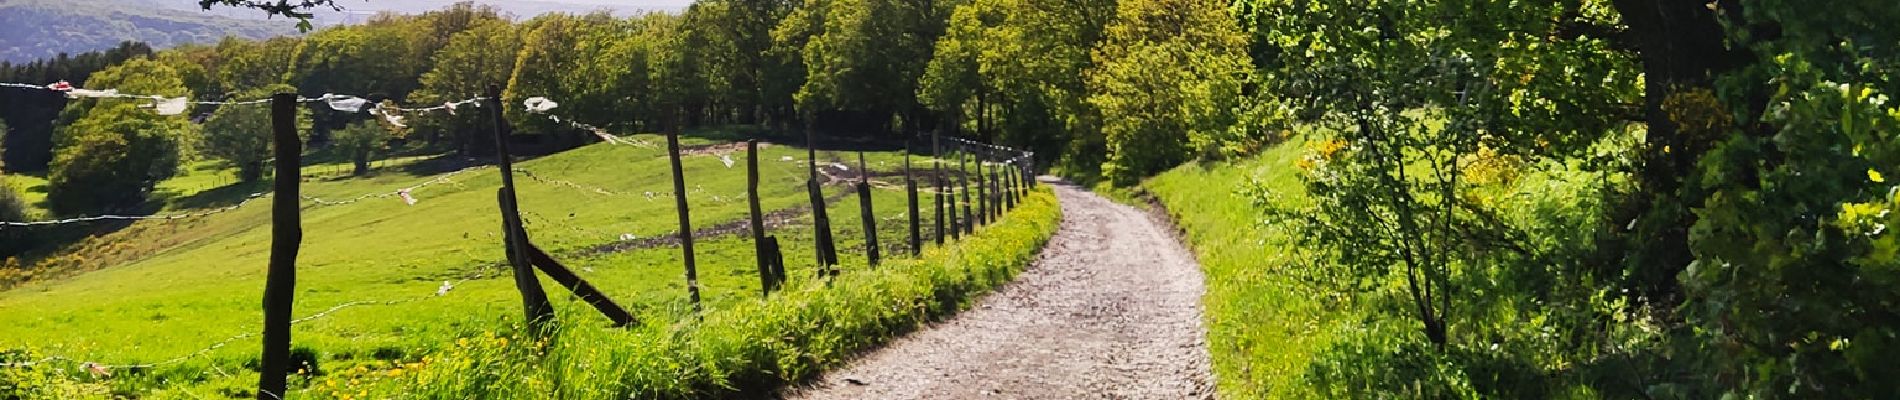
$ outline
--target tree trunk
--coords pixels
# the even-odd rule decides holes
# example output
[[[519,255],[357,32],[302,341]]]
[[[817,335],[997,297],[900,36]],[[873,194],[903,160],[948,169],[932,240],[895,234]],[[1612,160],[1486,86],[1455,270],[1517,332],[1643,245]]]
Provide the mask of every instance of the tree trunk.
[[[261,180],[264,169],[264,161],[251,161],[240,165],[238,173],[239,182],[244,183],[252,183]]]
[[[354,166],[353,176],[366,176],[370,171],[370,158],[368,152],[360,152],[352,155],[352,159]]]
[[[1641,222],[1633,232],[1623,232],[1632,252],[1623,266],[1632,272],[1626,285],[1645,297],[1670,303],[1677,297],[1679,287],[1676,277],[1693,259],[1688,242],[1688,230],[1697,220],[1690,210],[1702,203],[1700,196],[1684,192],[1683,180],[1710,143],[1681,131],[1663,107],[1664,101],[1673,94],[1700,89],[1712,91],[1715,77],[1746,65],[1750,58],[1747,51],[1730,47],[1715,12],[1702,2],[1629,0],[1614,0],[1613,4],[1629,28],[1629,39],[1639,52],[1645,75],[1644,118],[1647,124],[1644,164],[1638,174],[1641,192],[1616,220]],[[1740,5],[1725,1],[1724,12],[1737,17],[1741,15]]]

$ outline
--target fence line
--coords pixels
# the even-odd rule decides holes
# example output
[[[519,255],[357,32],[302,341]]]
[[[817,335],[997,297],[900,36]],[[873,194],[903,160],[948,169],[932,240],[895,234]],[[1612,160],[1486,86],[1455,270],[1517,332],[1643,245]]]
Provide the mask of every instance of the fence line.
[[[410,193],[425,187],[451,182],[450,178],[488,166],[476,166],[455,171],[391,192],[369,193],[338,202],[297,194],[300,179],[277,181],[278,191],[253,194],[236,204],[211,210],[175,215],[124,216],[112,215],[49,221],[0,223],[0,227],[53,225],[113,219],[182,219],[236,210],[255,199],[273,193],[279,197],[273,223],[272,269],[266,294],[265,346],[259,396],[277,397],[285,391],[281,370],[288,361],[289,326],[329,317],[342,310],[360,306],[401,304],[429,298],[379,301],[347,301],[302,318],[288,319],[290,290],[294,285],[296,248],[300,246],[300,206],[282,204],[283,198],[325,206],[340,206],[378,198],[401,197],[408,205],[418,202]],[[377,104],[369,111],[400,126],[403,112],[455,111],[459,106],[489,104],[497,147],[497,169],[503,181],[498,195],[510,261],[530,324],[538,329],[554,322],[552,308],[535,277],[537,268],[622,325],[634,322],[632,316],[534,245],[529,239],[512,178],[515,173],[540,183],[609,196],[621,196],[618,192],[548,177],[513,167],[497,90],[491,85],[489,95],[431,107],[406,108]],[[940,167],[931,175],[936,184],[925,192],[937,195],[939,226],[945,218],[941,210],[950,209],[951,235],[974,234],[976,226],[997,222],[1003,213],[1019,203],[1012,197],[1020,187],[1003,169],[1010,168],[1026,174],[1034,153],[948,136],[956,144],[956,189],[952,189]],[[906,150],[904,187],[875,179],[860,151],[857,179],[868,264],[875,266],[880,259],[877,222],[909,219],[912,255],[921,247],[916,176]],[[849,183],[850,179],[830,171],[850,171],[850,167],[838,161],[819,167],[814,132],[807,130],[806,187],[811,197],[811,219],[816,230],[820,277],[836,276],[838,264],[821,185],[828,183]],[[687,195],[705,191],[703,185],[687,190],[675,126],[667,135],[674,191],[665,195],[675,198],[681,226],[678,235],[685,255],[687,284],[697,316],[700,310]],[[332,108],[362,110],[368,100],[339,94],[307,99],[284,94],[267,101],[200,102],[195,104],[276,104],[273,123],[279,142],[298,139],[290,131],[289,102],[327,102]],[[100,372],[170,365],[201,357],[238,340],[260,336],[256,331],[229,337],[197,351],[152,364],[122,364],[80,363],[84,369]],[[873,188],[908,192],[910,209],[887,216],[876,214],[870,193]],[[756,188],[747,191],[754,205],[754,233],[760,249],[762,279],[769,269],[764,257],[778,258],[776,237],[759,237]],[[644,141],[619,137],[594,126],[548,114],[546,118],[594,133],[611,145],[651,146]],[[70,88],[59,90],[74,98],[122,98],[151,100],[161,103],[179,99]],[[278,176],[297,175],[299,145],[278,146]],[[530,113],[543,114],[557,106],[552,100],[536,97],[524,102]],[[756,145],[748,149],[751,186],[756,187]],[[39,361],[4,364],[0,367],[19,367],[71,358],[56,356]],[[782,270],[776,273],[779,282],[763,281],[767,297],[784,279]],[[734,163],[729,152],[713,152],[730,169]],[[445,281],[432,297],[446,294],[457,282]],[[945,159],[941,151],[933,151],[928,161],[940,166]],[[963,213],[959,226],[954,209],[960,205]],[[39,88],[29,85],[0,83],[8,87]],[[651,191],[644,193],[649,200],[657,196]],[[792,175],[782,163],[777,168]],[[779,161],[798,162],[792,156]],[[1006,159],[997,154],[1016,154]],[[975,172],[967,168],[974,160]],[[943,244],[939,227],[938,244]]]

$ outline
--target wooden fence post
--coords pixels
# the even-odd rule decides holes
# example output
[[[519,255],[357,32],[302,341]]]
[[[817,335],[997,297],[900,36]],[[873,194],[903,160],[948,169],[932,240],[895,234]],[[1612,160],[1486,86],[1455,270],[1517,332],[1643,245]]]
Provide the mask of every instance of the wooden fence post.
[[[986,225],[990,223],[990,201],[989,196],[990,192],[987,188],[988,184],[984,174],[986,161],[982,155],[973,155],[976,178],[976,188],[977,212],[976,221],[978,225]],[[978,150],[986,150],[979,147]]]
[[[1014,174],[1017,181],[1018,195],[1019,199],[1028,197],[1029,193],[1029,172],[1031,168],[1030,163],[1026,154],[1019,156]]]
[[[920,255],[922,246],[919,207],[919,194],[912,169],[911,156],[911,143],[915,140],[907,140],[906,145],[904,163],[905,176],[908,205],[909,235],[910,239],[909,247],[912,258]]]
[[[696,277],[696,266],[688,199],[684,180],[678,135],[680,128],[677,122],[667,129],[668,150],[673,178],[673,185],[680,228],[679,235],[683,250],[683,257],[687,289],[696,315],[701,313],[700,293]]]
[[[292,372],[290,362],[291,324],[296,278],[296,262],[302,237],[300,207],[300,171],[302,143],[296,132],[296,94],[278,93],[271,98],[275,177],[272,204],[272,241],[263,298],[264,326],[260,364],[261,369],[257,398],[261,400],[281,400],[287,393],[287,375]]]
[[[747,187],[748,203],[750,211],[750,227],[754,241],[756,259],[761,281],[762,295],[768,296],[778,285],[775,279],[765,245],[765,229],[763,221],[763,214],[758,189],[759,184],[758,159],[758,141],[750,138],[747,142],[748,155],[747,160]]]
[[[816,245],[815,244],[819,276],[824,277],[835,276],[837,272],[834,267],[839,262],[835,247],[835,242],[830,229],[828,214],[821,183],[817,171],[817,167],[815,131],[812,126],[812,122],[808,119],[806,126],[808,153],[808,167],[809,171],[808,190],[812,205]]]
[[[548,328],[554,319],[554,311],[527,258],[526,239],[519,235],[523,232],[513,178],[512,158],[508,148],[508,126],[503,116],[499,85],[490,84],[486,96],[491,106],[487,108],[491,116],[492,132],[496,142],[496,152],[502,183],[497,195],[504,227],[504,239],[507,256],[517,288],[523,300],[525,317],[531,330],[537,335],[552,333]]]
[[[963,210],[962,226],[964,234],[974,234],[975,218],[970,190],[969,173],[968,174],[967,163],[968,153],[966,145],[959,142],[958,154],[959,158],[958,172],[962,195],[962,212]]]
[[[553,280],[567,288],[581,300],[592,306],[612,321],[616,327],[625,327],[637,322],[634,316],[609,298],[602,292],[556,261],[544,251],[529,242],[525,247],[527,257],[530,263],[536,266]],[[518,233],[518,237],[527,238],[525,230]]]
[[[940,246],[945,245],[946,235],[945,227],[948,220],[945,210],[948,206],[948,184],[944,174],[940,139],[937,132],[933,130],[932,135],[933,175],[932,180],[935,191],[934,195],[935,201],[935,243]],[[954,218],[953,211],[948,218]],[[949,227],[954,232],[954,224]]]
[[[1008,209],[1003,209],[1003,203],[1010,200],[1004,198],[1009,196],[1009,188],[1003,187],[1003,165],[997,163],[996,167],[990,168],[990,188],[997,188],[989,192],[992,197],[996,197],[996,201],[990,201],[990,205],[996,209],[996,216],[991,220],[996,220],[996,218],[1003,218],[1003,210],[1010,210]]]
[[[1014,170],[1015,166],[1014,161],[1012,160],[1003,164],[1005,170],[999,175],[1001,179],[1001,184],[1003,188],[1002,192],[1004,196],[1006,210],[1013,210],[1017,202],[1017,189],[1015,185],[1015,181],[1012,177],[1013,173],[1008,171]]]
[[[770,270],[775,284],[775,288],[782,287],[787,278],[784,268],[784,264],[782,251],[776,236],[766,236],[763,242],[766,251],[765,256],[770,265]]]
[[[862,224],[865,232],[868,265],[874,267],[880,263],[880,250],[876,225],[877,219],[874,212],[871,189],[869,182],[870,171],[868,170],[863,151],[858,151],[860,179],[857,185],[857,190],[860,202]]]

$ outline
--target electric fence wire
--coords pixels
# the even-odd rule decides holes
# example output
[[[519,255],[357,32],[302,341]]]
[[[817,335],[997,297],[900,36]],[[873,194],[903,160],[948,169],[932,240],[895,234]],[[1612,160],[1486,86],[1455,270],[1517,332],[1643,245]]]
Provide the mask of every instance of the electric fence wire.
[[[149,369],[181,363],[205,356],[232,343],[261,335],[260,331],[253,329],[251,331],[231,336],[195,351],[154,363],[142,363],[112,364],[81,360],[63,356],[49,356],[33,361],[0,363],[0,368],[23,368],[58,362],[74,364],[83,370],[97,374],[109,374],[111,370],[128,369]],[[488,276],[485,273],[453,281],[443,281],[436,291],[426,295],[390,300],[360,300],[343,302],[316,313],[290,321],[291,326],[323,319],[345,309],[363,306],[389,306],[416,302],[447,295],[453,288],[472,280],[484,279]]]

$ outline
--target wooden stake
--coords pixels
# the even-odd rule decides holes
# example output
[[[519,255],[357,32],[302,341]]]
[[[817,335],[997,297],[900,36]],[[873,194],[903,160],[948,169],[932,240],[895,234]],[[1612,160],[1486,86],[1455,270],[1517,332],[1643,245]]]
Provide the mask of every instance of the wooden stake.
[[[967,166],[968,151],[964,144],[959,143],[958,156],[959,160],[958,172],[962,195],[962,210],[963,214],[962,223],[962,234],[973,234],[975,222],[975,218],[972,206],[969,177]]]
[[[933,131],[932,136],[933,173],[932,178],[933,186],[936,190],[934,194],[935,204],[934,224],[935,228],[935,243],[940,246],[945,245],[946,212],[948,197],[948,184],[944,177],[944,173],[942,165],[942,155],[937,132]]]
[[[913,140],[907,140],[905,152],[904,164],[908,206],[909,232],[910,238],[909,247],[912,258],[920,255],[922,246],[919,207],[919,194],[912,170],[910,144]]]
[[[272,201],[272,240],[263,299],[264,326],[260,364],[261,369],[257,397],[261,400],[280,400],[287,395],[287,375],[294,372],[290,364],[291,324],[296,278],[296,262],[302,238],[300,207],[300,172],[302,143],[296,132],[296,94],[279,93],[272,96],[272,123],[275,159],[274,195]]]
[[[975,220],[978,225],[986,225],[990,223],[991,217],[990,200],[989,196],[992,192],[987,188],[988,182],[984,173],[986,164],[985,157],[979,155],[975,157],[976,191],[975,195],[977,200],[977,215]]]
[[[761,281],[762,295],[769,295],[777,287],[765,247],[765,232],[761,202],[758,189],[759,184],[758,159],[758,143],[757,139],[747,140],[748,155],[747,170],[748,176],[747,185],[748,203],[750,210],[750,227],[754,241],[756,259]]]
[[[667,132],[668,149],[673,179],[674,194],[680,227],[679,236],[683,250],[683,257],[686,281],[690,299],[696,316],[701,312],[700,293],[696,277],[696,266],[688,199],[684,178],[678,138],[680,128],[673,126]]]
[[[877,219],[873,210],[871,188],[868,182],[870,172],[867,167],[863,151],[858,151],[860,180],[857,185],[857,189],[860,202],[862,224],[865,232],[868,266],[877,266],[880,262],[880,247],[876,225]]]
[[[830,228],[828,213],[816,164],[816,151],[815,130],[811,127],[812,122],[808,120],[806,130],[807,136],[809,179],[807,183],[809,196],[811,200],[814,217],[814,225],[819,274],[823,277],[835,276],[837,272],[834,267],[838,264],[838,258],[833,237]]]
[[[496,150],[502,185],[497,194],[504,227],[504,244],[515,282],[523,301],[525,317],[531,330],[537,335],[551,334],[550,326],[554,320],[553,308],[526,258],[525,239],[516,237],[516,233],[523,231],[513,177],[512,161],[507,142],[508,126],[504,119],[499,86],[492,84],[488,87],[487,99],[490,103],[488,109],[491,116],[492,132],[496,142]]]
[[[613,322],[615,327],[625,327],[637,322],[636,318],[604,294],[566,267],[556,261],[544,251],[529,243],[526,247],[530,263],[536,266],[553,280],[567,288],[581,300],[589,304]],[[527,235],[525,231],[520,231],[517,236],[526,239]]]

